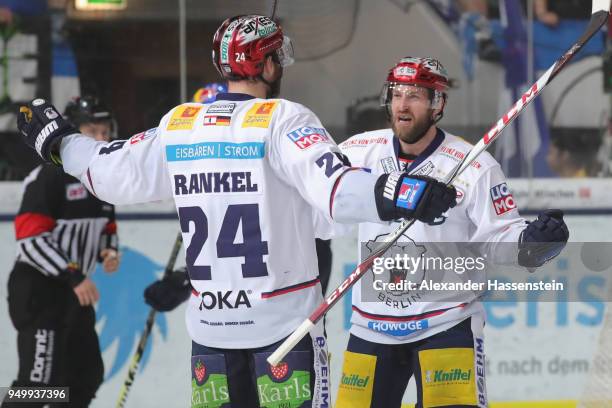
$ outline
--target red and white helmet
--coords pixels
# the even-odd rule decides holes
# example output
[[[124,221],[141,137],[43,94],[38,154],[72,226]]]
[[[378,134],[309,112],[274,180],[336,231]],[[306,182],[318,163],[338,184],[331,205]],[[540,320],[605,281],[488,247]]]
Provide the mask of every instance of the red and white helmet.
[[[446,96],[449,86],[449,78],[446,70],[438,60],[432,58],[410,57],[403,57],[395,66],[390,69],[385,83],[382,90],[380,100],[381,106],[387,107],[391,100],[393,88],[398,85],[413,85],[426,88],[433,90],[431,105],[432,109],[443,109]]]
[[[262,74],[265,58],[271,54],[283,68],[294,63],[291,40],[283,35],[282,28],[269,18],[261,15],[243,15],[226,19],[217,30],[213,38],[212,57],[215,66],[223,78],[230,80],[236,80],[257,77]]]

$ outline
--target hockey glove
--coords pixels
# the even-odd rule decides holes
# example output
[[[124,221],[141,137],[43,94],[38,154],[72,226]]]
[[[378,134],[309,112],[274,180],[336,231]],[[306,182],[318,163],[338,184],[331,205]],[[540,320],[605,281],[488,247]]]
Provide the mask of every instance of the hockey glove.
[[[563,210],[551,209],[540,213],[537,219],[529,223],[519,236],[519,246],[518,261],[519,265],[529,268],[536,268],[541,266],[558,255],[566,245],[569,237],[569,231],[563,219]]]
[[[452,186],[448,186],[430,177],[411,175],[400,172],[395,172],[380,176],[375,185],[375,197],[379,217],[384,221],[389,221],[404,218],[415,218],[420,221],[430,224],[450,208],[456,206],[456,189]]]
[[[145,302],[156,310],[162,312],[170,311],[174,309],[189,298],[192,289],[189,278],[185,268],[174,271],[166,277],[153,283],[146,288],[144,292]]]
[[[25,138],[25,143],[32,148],[41,156],[44,161],[51,162],[57,165],[61,165],[61,160],[59,154],[59,145],[63,137],[79,132],[73,126],[62,117],[53,105],[42,99],[35,99],[26,106],[21,106],[17,119],[17,125],[19,130]]]

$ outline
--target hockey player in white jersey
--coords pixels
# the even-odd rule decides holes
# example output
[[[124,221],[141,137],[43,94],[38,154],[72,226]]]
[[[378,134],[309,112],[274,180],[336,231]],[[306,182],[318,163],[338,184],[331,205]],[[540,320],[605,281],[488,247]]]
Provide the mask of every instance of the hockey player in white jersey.
[[[136,203],[174,198],[186,247],[186,262],[194,292],[187,306],[187,325],[192,341],[192,407],[214,406],[251,407],[265,406],[322,407],[330,406],[326,341],[319,327],[307,337],[278,365],[270,368],[265,359],[305,318],[322,300],[316,264],[314,214],[341,222],[379,222],[407,216],[430,222],[455,205],[456,190],[427,177],[401,175],[393,181],[398,188],[385,192],[388,175],[377,176],[350,166],[316,116],[303,106],[283,99],[268,99],[277,96],[284,67],[291,62],[291,44],[278,25],[266,17],[253,15],[230,18],[219,27],[213,39],[213,63],[228,84],[229,94],[219,94],[212,104],[187,103],[174,108],[162,118],[158,127],[124,140],[106,144],[94,143],[73,130],[46,101],[38,99],[21,108],[17,123],[26,140],[46,161],[62,162],[65,171],[79,178],[95,196],[116,204]],[[425,192],[409,206],[398,198],[400,185],[419,182]]]
[[[434,302],[426,302],[418,290],[377,290],[375,298],[365,299],[367,275],[353,287],[351,334],[345,355],[337,404],[338,408],[384,407],[399,408],[409,379],[415,377],[418,401],[415,407],[487,407],[484,373],[483,327],[485,314],[476,294],[469,292],[453,293],[452,298]],[[405,57],[390,70],[381,95],[381,105],[385,106],[392,128],[355,135],[339,146],[353,165],[370,169],[374,175],[402,172],[444,179],[469,152],[473,145],[435,126],[442,117],[447,100],[448,76],[441,63],[435,59]],[[395,245],[397,251],[414,254],[421,243],[487,243],[482,246],[497,247],[499,242],[511,247],[512,263],[535,269],[559,253],[567,241],[569,234],[560,210],[549,210],[541,214],[536,221],[527,224],[519,214],[500,167],[491,155],[486,152],[453,182],[457,193],[457,205],[431,223],[416,222]],[[364,252],[376,240],[395,230],[399,224],[362,223],[359,227],[359,240]],[[545,252],[530,251],[529,244],[536,242],[553,243]],[[392,275],[401,271],[390,269],[381,281],[391,282],[402,277]]]

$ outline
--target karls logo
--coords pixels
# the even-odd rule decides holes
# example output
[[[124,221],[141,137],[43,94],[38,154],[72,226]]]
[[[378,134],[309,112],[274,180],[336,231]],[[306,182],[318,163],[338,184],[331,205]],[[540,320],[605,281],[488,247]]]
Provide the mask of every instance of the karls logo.
[[[539,92],[537,81],[530,89],[526,91],[510,110],[486,133],[483,140],[485,145],[490,144],[497,136],[516,115],[521,111],[524,106],[532,101]]]
[[[203,292],[200,294],[201,298],[201,302],[198,310],[208,309],[206,310],[219,309],[234,309],[242,307],[251,308],[251,304],[246,290],[240,290],[237,292],[230,290],[229,291]]]
[[[493,206],[497,215],[501,215],[516,208],[516,204],[512,195],[510,192],[506,183],[502,183],[491,188],[490,193]]]
[[[288,138],[297,146],[301,149],[305,149],[317,143],[325,142],[329,142],[329,139],[324,128],[306,127],[308,126],[296,129],[292,131],[287,134]]]
[[[52,354],[54,337],[54,330],[38,329],[35,334],[36,343],[33,367],[30,373],[30,381],[37,382],[48,383],[51,375],[53,358]]]

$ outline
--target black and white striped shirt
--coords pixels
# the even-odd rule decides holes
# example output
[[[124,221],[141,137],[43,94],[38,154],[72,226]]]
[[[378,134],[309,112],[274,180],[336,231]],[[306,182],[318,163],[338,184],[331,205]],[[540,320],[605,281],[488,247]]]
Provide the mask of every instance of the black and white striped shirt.
[[[64,173],[61,168],[51,165],[42,165],[33,170],[24,181],[24,191],[21,206],[15,221],[15,229],[17,241],[17,261],[28,263],[46,275],[67,279],[75,270],[85,276],[93,272],[96,262],[100,260],[100,251],[107,248],[117,249],[117,240],[114,207],[99,200],[88,192],[77,179]]]

